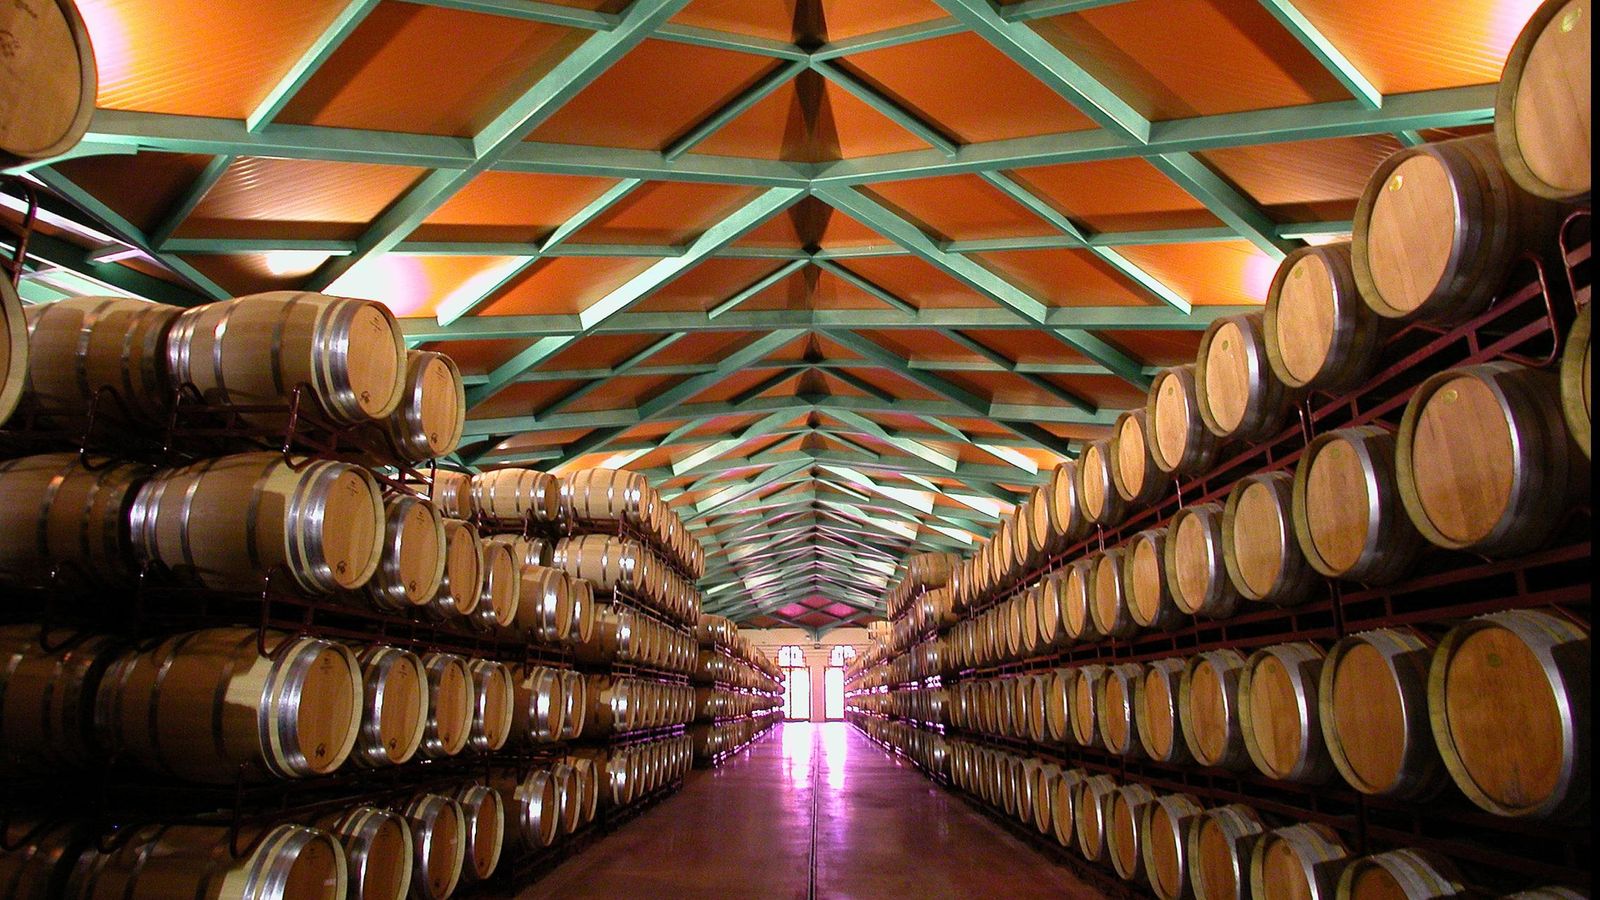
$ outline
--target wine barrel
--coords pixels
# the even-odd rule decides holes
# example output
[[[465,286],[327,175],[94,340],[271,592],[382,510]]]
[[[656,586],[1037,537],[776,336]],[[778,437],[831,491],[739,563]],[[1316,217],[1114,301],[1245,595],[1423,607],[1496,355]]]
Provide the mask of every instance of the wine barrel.
[[[466,404],[462,377],[454,361],[447,354],[409,349],[406,354],[404,384],[401,399],[394,411],[382,420],[381,426],[400,459],[414,464],[450,454],[460,445],[464,428]]]
[[[559,741],[564,730],[564,709],[559,671],[543,666],[520,666],[515,672],[513,718],[512,731],[521,745],[536,745]]]
[[[1293,474],[1280,471],[1246,476],[1234,485],[1224,506],[1222,525],[1222,544],[1224,564],[1233,587],[1246,599],[1279,605],[1295,605],[1306,601],[1321,585],[1318,575],[1305,558],[1294,535],[1293,518]]]
[[[516,783],[507,801],[504,782],[497,782],[509,817],[516,824],[507,831],[516,835],[523,848],[534,849],[551,846],[559,836],[559,805],[554,783],[548,769],[534,769],[521,783]]]
[[[556,786],[560,828],[563,835],[570,835],[576,831],[581,821],[582,797],[582,787],[579,783],[575,769],[565,762],[558,762],[552,767],[551,776]]]
[[[439,794],[425,793],[413,797],[401,810],[412,831],[414,858],[414,865],[410,896],[419,900],[445,900],[453,894],[462,877],[468,842],[468,828],[461,804],[456,800]]]
[[[1361,385],[1378,364],[1380,350],[1389,330],[1388,320],[1374,314],[1362,299],[1353,274],[1349,243],[1301,247],[1291,252],[1279,266],[1269,290],[1263,320],[1266,355],[1273,374],[1288,388],[1340,393]]]
[[[21,399],[29,370],[30,348],[23,306],[13,286],[5,279],[0,279],[0,425],[4,424],[15,411]]]
[[[564,628],[563,623],[569,622],[572,616],[572,599],[569,588],[574,582],[563,573],[554,569],[536,566],[524,565],[520,571],[520,598],[514,626],[520,633],[537,642],[553,646],[560,641]]]
[[[1178,900],[1192,895],[1190,884],[1190,871],[1192,860],[1187,847],[1187,836],[1204,812],[1198,801],[1189,794],[1164,794],[1141,808],[1138,826],[1140,833],[1140,849],[1143,867],[1150,890],[1161,900]]]
[[[347,424],[385,418],[399,406],[405,386],[405,349],[400,328],[390,309],[379,303],[282,290],[202,305],[183,311],[172,326],[167,345],[168,373],[176,384],[194,386],[208,403],[232,406],[261,406],[287,403],[301,384],[311,392],[301,401],[318,407],[334,423]],[[287,413],[248,413],[242,417],[265,427],[282,428],[289,422]]]
[[[440,758],[454,756],[460,753],[470,739],[474,716],[475,696],[472,674],[465,659],[451,654],[432,652],[421,656],[428,682],[428,715],[420,750],[425,758]]]
[[[21,586],[51,586],[58,572],[96,582],[127,581],[137,574],[127,529],[127,509],[152,470],[146,466],[91,457],[84,460],[74,453],[54,453],[0,462],[0,505],[12,526],[0,541],[0,581]]]
[[[6,52],[0,55],[0,168],[63,155],[76,146],[85,134],[95,106],[98,84],[95,55],[86,26],[73,0],[11,5],[0,12],[0,33],[6,34]]]
[[[487,561],[477,527],[471,523],[447,518],[441,522],[445,536],[444,573],[437,593],[427,608],[436,618],[447,619],[471,616],[482,599]]]
[[[566,740],[575,740],[583,733],[590,701],[589,694],[589,681],[584,675],[569,669],[560,669],[558,676],[558,688],[560,692],[562,705],[562,738]]]
[[[1179,705],[1180,721],[1185,741],[1191,755],[1202,766],[1236,769],[1247,768],[1249,761],[1241,729],[1237,686],[1246,661],[1244,656],[1232,649],[1224,648],[1200,653],[1187,660],[1179,685]]]
[[[1365,426],[1334,431],[1318,436],[1308,445],[1296,468],[1292,509],[1296,538],[1308,563],[1325,576],[1366,583],[1388,583],[1406,575],[1419,555],[1424,542],[1404,512],[1395,475],[1395,435],[1378,426]]]
[[[1063,549],[1077,542],[1087,535],[1090,529],[1090,524],[1084,514],[1078,494],[1077,465],[1075,461],[1069,460],[1058,465],[1053,471],[1048,485],[1050,522],[1052,531],[1059,536],[1058,541]]]
[[[471,495],[472,477],[469,473],[439,469],[433,473],[428,496],[444,518],[463,520],[470,519],[473,513]]]
[[[1047,557],[1057,554],[1067,546],[1065,536],[1055,528],[1051,505],[1050,484],[1035,486],[1031,492],[1027,506],[1030,516],[1030,536],[1036,545],[1033,552],[1034,563],[1042,563]],[[943,584],[948,585],[950,575],[946,574]],[[954,565],[950,564],[949,571],[953,571]],[[941,554],[941,556],[953,556],[953,554]]]
[[[1509,174],[1522,189],[1534,195],[1554,199],[1577,199],[1591,192],[1591,10],[1589,0],[1546,0],[1533,14],[1508,53],[1496,98],[1495,136],[1500,158]]]
[[[1108,445],[1108,458],[1113,485],[1123,501],[1136,508],[1145,506],[1158,499],[1166,493],[1170,482],[1154,464],[1145,409],[1133,409],[1122,412],[1115,421]]]
[[[580,807],[580,821],[585,824],[593,821],[597,815],[599,794],[599,774],[594,759],[586,756],[569,757],[568,762],[574,769],[577,775],[581,794]],[[680,743],[678,755],[678,765],[681,776],[683,748]]]
[[[1034,784],[1034,828],[1042,835],[1052,835],[1054,826],[1053,817],[1056,791],[1061,778],[1062,771],[1060,767],[1052,763],[1042,763],[1033,770]]]
[[[148,651],[131,651],[117,658],[106,671],[96,697],[95,723],[101,746],[143,767],[188,781],[229,784],[237,779],[290,778],[325,774],[338,768],[350,755],[360,731],[363,691],[361,668],[354,654],[340,643],[270,631],[259,634],[255,628],[215,628],[172,636]]]
[[[1125,575],[1124,559],[1126,555],[1126,548],[1110,548],[1089,557],[1093,564],[1091,613],[1098,632],[1107,637],[1118,638],[1131,636],[1140,629],[1131,612],[1127,591],[1128,585]]]
[[[1189,762],[1192,758],[1181,735],[1179,694],[1185,663],[1181,658],[1167,658],[1152,661],[1144,665],[1141,677],[1134,683],[1134,704],[1139,740],[1145,754],[1158,762],[1175,763]]]
[[[1067,631],[1062,601],[1063,579],[1060,572],[1053,572],[1046,575],[1040,582],[1036,590],[1035,604],[1037,613],[1036,623],[1041,649],[1065,647],[1072,639]]]
[[[348,868],[343,846],[327,831],[295,824],[281,824],[267,828],[245,827],[235,836],[227,826],[193,825],[148,825],[131,827],[127,835],[119,834],[114,850],[104,852],[93,846],[78,859],[66,885],[65,896],[83,900],[162,900],[173,897],[278,897],[311,900],[340,900],[347,896]],[[268,884],[280,886],[274,894],[265,890]],[[237,857],[231,851],[234,846],[245,848]]]
[[[428,501],[404,494],[395,494],[385,499],[385,525],[380,562],[365,588],[367,594],[380,609],[398,611],[429,604],[437,595],[445,575],[446,543],[444,524],[436,509]]]
[[[26,307],[26,355],[16,364],[26,366],[21,405],[46,416],[58,412],[71,417],[86,416],[92,408],[95,416],[128,425],[165,428],[174,390],[167,378],[165,360],[167,337],[182,308],[128,298],[110,297],[77,297]],[[5,419],[6,407],[0,398],[0,423]]]
[[[1058,844],[1064,847],[1073,847],[1077,844],[1076,835],[1076,816],[1075,811],[1079,785],[1088,778],[1088,773],[1081,769],[1070,769],[1062,772],[1052,799],[1052,826],[1053,834]]]
[[[1097,440],[1086,443],[1077,463],[1077,473],[1080,504],[1085,516],[1090,522],[1109,527],[1118,524],[1128,513],[1128,506],[1116,489],[1112,474],[1112,451],[1108,440]]]
[[[333,836],[344,849],[348,874],[348,896],[354,900],[404,900],[408,893],[414,865],[413,840],[409,824],[404,817],[392,811],[371,806],[355,806],[320,817],[311,824]]]
[[[478,604],[469,619],[478,629],[491,632],[513,626],[517,619],[521,602],[522,579],[520,562],[510,544],[480,540],[484,563],[483,585]]]
[[[1252,442],[1268,438],[1280,432],[1296,394],[1277,378],[1269,365],[1263,313],[1250,313],[1214,320],[1204,333],[1198,353],[1195,371],[1196,404],[1204,424],[1213,434],[1225,440]]]
[[[560,516],[559,480],[551,474],[522,468],[505,468],[472,475],[471,492],[472,504],[475,514],[485,520],[509,527],[519,527],[528,522],[557,522]]]
[[[1084,780],[1077,787],[1073,806],[1077,850],[1084,858],[1092,862],[1103,861],[1107,854],[1107,833],[1109,829],[1111,801],[1120,785],[1109,775],[1095,775]]]
[[[1197,384],[1196,366],[1192,364],[1163,369],[1153,378],[1146,405],[1146,421],[1151,433],[1150,441],[1151,461],[1162,472],[1178,476],[1198,474],[1210,468],[1220,450],[1220,439],[1210,431],[1201,415]]]
[[[283,569],[301,590],[318,594],[360,588],[372,577],[382,557],[385,515],[377,482],[366,469],[339,462],[290,459],[277,452],[253,452],[205,460],[183,468],[160,471],[137,490],[130,513],[130,538],[140,561],[159,563],[179,575],[211,588],[260,590],[263,576]]]
[[[1139,758],[1145,754],[1137,737],[1135,696],[1138,684],[1143,676],[1143,666],[1137,663],[1124,663],[1107,668],[1098,686],[1095,708],[1105,746],[1109,751],[1127,757]]]
[[[1254,809],[1242,804],[1229,804],[1206,810],[1195,822],[1188,834],[1186,844],[1190,860],[1191,887],[1197,900],[1239,900],[1250,895],[1248,889],[1249,866],[1252,846],[1266,830]]]
[[[1185,614],[1175,603],[1172,589],[1172,581],[1166,563],[1166,528],[1144,530],[1131,539],[1123,555],[1123,580],[1128,610],[1135,624],[1140,628],[1156,630],[1173,630],[1185,622]]]
[[[1590,746],[1589,688],[1591,647],[1587,630],[1556,615],[1529,610],[1516,610],[1475,618],[1454,628],[1439,644],[1429,670],[1429,710],[1435,740],[1455,784],[1477,805],[1496,815],[1527,818],[1552,818],[1578,815],[1589,806]]]
[[[1413,801],[1423,800],[1437,793],[1446,780],[1443,764],[1433,741],[1428,717],[1427,680],[1433,645],[1410,630],[1384,629],[1358,633],[1342,640],[1331,649],[1323,665],[1318,692],[1319,718],[1332,762],[1347,783],[1361,793]]]
[[[1302,823],[1266,832],[1256,843],[1251,852],[1250,871],[1251,896],[1263,900],[1293,899],[1297,900],[1332,900],[1340,873],[1351,853],[1338,834],[1327,826],[1315,823]]]
[[[1240,720],[1247,751],[1256,768],[1271,779],[1317,785],[1328,780],[1334,770],[1325,745],[1320,722],[1318,688],[1325,655],[1321,648],[1309,642],[1293,642],[1266,647],[1249,656],[1238,681]]]
[[[611,536],[596,534],[564,538],[557,543],[552,559],[553,567],[560,569],[572,578],[588,580],[601,590],[620,590],[645,593],[651,579],[649,555],[639,543]]]
[[[621,521],[636,525],[643,525],[654,518],[653,491],[644,477],[634,471],[605,468],[589,468],[571,472],[561,477],[559,485],[559,503],[564,515],[582,524],[597,525]]]
[[[1525,248],[1549,246],[1562,217],[1562,206],[1527,193],[1515,184],[1496,151],[1494,136],[1488,134],[1425,144],[1399,150],[1378,166],[1360,198],[1353,221],[1352,268],[1362,298],[1381,317],[1451,325],[1479,315],[1501,289],[1514,263]]]
[[[489,541],[510,546],[519,567],[526,566],[549,567],[553,551],[553,545],[549,541],[539,538],[531,538],[518,534],[497,534],[486,537]]]
[[[1140,822],[1147,810],[1156,800],[1155,794],[1143,784],[1131,783],[1120,787],[1110,796],[1106,838],[1109,859],[1116,873],[1126,881],[1143,884],[1149,881],[1142,863],[1142,838]]]
[[[1095,565],[1095,560],[1092,556],[1075,560],[1066,567],[1062,583],[1062,607],[1066,630],[1073,641],[1084,642],[1096,640],[1102,636],[1092,611],[1094,596],[1093,582]]]
[[[12,900],[53,900],[64,895],[65,883],[91,836],[80,822],[59,823],[43,822],[12,814],[0,827],[0,895]]]
[[[512,728],[514,697],[511,672],[503,663],[474,658],[467,663],[472,680],[473,698],[472,716],[468,744],[476,753],[496,752],[505,746]]]
[[[1097,704],[1100,688],[1108,670],[1106,665],[1090,664],[1074,667],[1070,678],[1072,707],[1071,722],[1074,741],[1079,745],[1086,747],[1104,747],[1104,736]]]
[[[428,721],[427,675],[420,658],[412,652],[386,645],[372,645],[361,649],[358,655],[364,688],[361,729],[351,758],[362,766],[403,765],[413,757],[421,745]]]
[[[594,645],[601,640],[604,625],[602,611],[598,606],[592,584],[585,580],[570,578],[561,573],[572,608],[570,620],[569,639],[580,648]],[[684,666],[693,665],[693,647],[685,650]]]
[[[1534,551],[1552,539],[1566,522],[1566,512],[1589,497],[1590,464],[1563,424],[1557,374],[1503,361],[1449,370],[1433,376],[1417,388],[1407,406],[1396,443],[1395,463],[1400,495],[1412,523],[1427,540],[1439,546],[1493,556],[1510,556]]]
[[[1586,457],[1592,457],[1591,442],[1592,422],[1590,404],[1591,373],[1590,368],[1590,306],[1586,304],[1579,310],[1567,336],[1560,367],[1562,409],[1570,436]]]
[[[1044,713],[1047,732],[1052,743],[1060,744],[1066,742],[1073,737],[1071,725],[1071,669],[1058,668],[1042,676],[1044,688]]]
[[[88,766],[100,759],[93,737],[94,699],[101,677],[117,651],[113,639],[30,624],[0,626],[0,773],[48,772]]]
[[[1340,871],[1336,886],[1336,897],[1340,900],[1441,900],[1474,895],[1452,862],[1446,858],[1427,851],[1405,848],[1354,859]]]
[[[465,847],[463,873],[468,881],[484,881],[494,874],[501,857],[505,835],[505,812],[500,794],[487,786],[475,783],[463,785],[447,794],[461,806],[465,831]]]
[[[1182,614],[1218,619],[1234,615],[1242,597],[1228,576],[1223,547],[1223,508],[1221,504],[1209,503],[1185,507],[1175,512],[1169,523],[1163,546],[1163,562],[1173,606]]]

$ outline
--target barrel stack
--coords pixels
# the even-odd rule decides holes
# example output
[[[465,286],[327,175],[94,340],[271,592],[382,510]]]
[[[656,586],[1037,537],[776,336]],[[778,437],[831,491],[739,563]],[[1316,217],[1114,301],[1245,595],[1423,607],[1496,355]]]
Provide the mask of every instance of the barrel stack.
[[[1588,307],[1537,285],[1526,260],[1551,257],[1563,220],[1589,197],[1588,2],[1549,0],[1532,17],[1507,62],[1494,131],[1400,150],[1374,170],[1347,241],[1297,248],[1281,262],[1259,313],[1219,318],[1207,329],[1194,362],[1158,371],[1145,402],[1030,489],[922,607],[904,584],[890,590],[882,638],[847,671],[848,716],[865,733],[993,812],[1057,844],[1103,884],[1131,884],[1160,897],[1451,897],[1535,890],[1561,867],[1559,847],[1524,867],[1527,829],[1553,834],[1589,813],[1589,586],[1571,574],[1533,588],[1500,580],[1565,560],[1588,565]],[[1517,327],[1543,341],[1521,345],[1505,336]]]

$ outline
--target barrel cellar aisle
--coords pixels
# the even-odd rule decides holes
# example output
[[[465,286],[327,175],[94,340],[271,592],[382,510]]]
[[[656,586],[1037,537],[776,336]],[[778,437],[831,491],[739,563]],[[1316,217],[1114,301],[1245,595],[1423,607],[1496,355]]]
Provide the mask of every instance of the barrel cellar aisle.
[[[1156,897],[1162,900],[1584,898],[1592,893],[1591,0],[16,0],[0,4],[0,899],[441,900],[452,897]]]

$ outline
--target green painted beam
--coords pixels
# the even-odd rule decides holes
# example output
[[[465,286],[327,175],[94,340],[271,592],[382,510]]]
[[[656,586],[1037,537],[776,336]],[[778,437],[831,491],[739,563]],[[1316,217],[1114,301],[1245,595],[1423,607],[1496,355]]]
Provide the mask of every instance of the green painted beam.
[[[967,30],[965,25],[954,18],[943,17],[925,22],[915,23],[834,41],[830,41],[812,53],[810,57],[813,62],[833,60],[843,57],[962,33]]]
[[[330,259],[306,281],[309,289],[323,290],[365,259],[389,251],[460,190],[513,149],[517,149],[534,130],[689,2],[685,0],[633,0],[614,29],[590,35],[471,139],[473,161],[462,170],[442,169],[430,172],[385,211],[358,240],[355,252]]]
[[[1292,0],[1261,0],[1262,6],[1321,63],[1324,68],[1358,101],[1369,108],[1376,109],[1383,105],[1383,95],[1337,47],[1297,8]]]
[[[405,0],[411,3],[492,15],[596,31],[607,31],[615,28],[621,23],[621,17],[615,14],[535,0]]]
[[[670,475],[677,476],[693,472],[751,441],[776,431],[786,422],[794,418],[790,413],[780,412],[762,418],[739,432],[737,436],[712,443],[672,463],[670,467]]]
[[[232,155],[223,155],[211,159],[182,196],[169,207],[151,230],[148,237],[151,245],[163,252],[172,253],[181,252],[169,247],[172,236],[199,204],[207,193],[218,183],[235,160]]]
[[[706,314],[707,320],[714,320],[727,314],[746,301],[780,282],[804,267],[808,263],[803,259],[797,259],[786,263],[742,289],[727,299],[715,305]]]
[[[668,41],[788,60],[807,60],[808,52],[791,43],[750,35],[738,34],[700,27],[677,24],[667,24],[657,29],[654,37]]]
[[[1015,22],[1027,21],[1082,12],[1093,9],[1128,2],[1128,0],[1021,0],[1001,6],[998,11],[1002,17],[1008,21]]]
[[[325,62],[378,5],[379,0],[349,0],[323,31],[270,90],[266,96],[245,118],[245,128],[250,131],[256,131],[274,119],[293,98],[311,79]]]
[[[136,296],[167,304],[188,307],[211,302],[214,298],[187,287],[154,277],[116,263],[98,263],[90,259],[91,252],[54,236],[37,231],[29,239],[28,256],[49,265],[85,275]],[[8,233],[0,233],[0,244],[9,256],[14,253],[15,242]]]
[[[934,125],[837,65],[828,61],[813,59],[810,66],[829,81],[839,87],[925,143],[949,156],[953,156],[959,148],[959,144]]]
[[[749,482],[725,489],[701,502],[695,504],[693,513],[683,518],[685,522],[701,520],[705,518],[719,507],[741,500],[797,472],[810,466],[809,462],[802,461],[774,467]]]
[[[1139,142],[1149,141],[1152,124],[1118,96],[1025,23],[1006,20],[989,0],[934,0],[948,13],[999,49],[1044,84],[1076,106],[1098,125],[1115,135]]]
[[[687,332],[677,332],[665,335],[642,350],[615,366],[611,375],[592,381],[556,400],[536,412],[535,416],[547,416],[557,414],[565,410],[578,401],[603,387],[611,377],[627,373],[655,354],[664,350],[686,337]]]
[[[575,339],[569,336],[549,336],[535,339],[530,346],[519,352],[488,375],[484,382],[468,390],[466,396],[469,409],[484,401],[512,382],[524,372],[535,367],[558,353]]]
[[[749,87],[722,107],[695,125],[664,149],[663,156],[667,161],[675,161],[701,142],[738,117],[792,79],[806,68],[806,63],[798,60],[776,65]]]
[[[942,330],[941,334],[958,345],[1002,367],[1005,371],[1022,380],[1030,386],[1063,403],[1077,407],[1091,414],[1098,411],[1098,407],[1093,403],[1035,374],[1018,371],[1014,361],[956,330]]]
[[[1148,162],[1205,205],[1210,211],[1270,257],[1279,261],[1301,244],[1277,237],[1277,225],[1247,197],[1195,155],[1188,153],[1172,153],[1150,156]]]
[[[917,314],[917,308],[908,302],[870,280],[831,260],[818,260],[816,263],[819,268],[878,299],[890,307],[900,312],[912,315]]]

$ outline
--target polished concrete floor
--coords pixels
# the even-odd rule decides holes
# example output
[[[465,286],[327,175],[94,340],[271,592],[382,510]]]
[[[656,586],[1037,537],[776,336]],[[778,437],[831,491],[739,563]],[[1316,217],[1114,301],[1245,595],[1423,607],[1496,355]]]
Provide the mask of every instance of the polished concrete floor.
[[[916,898],[1098,898],[1101,894],[843,723],[794,723],[775,729],[720,769],[693,774],[682,791],[560,865],[517,895],[523,898],[835,898]]]

